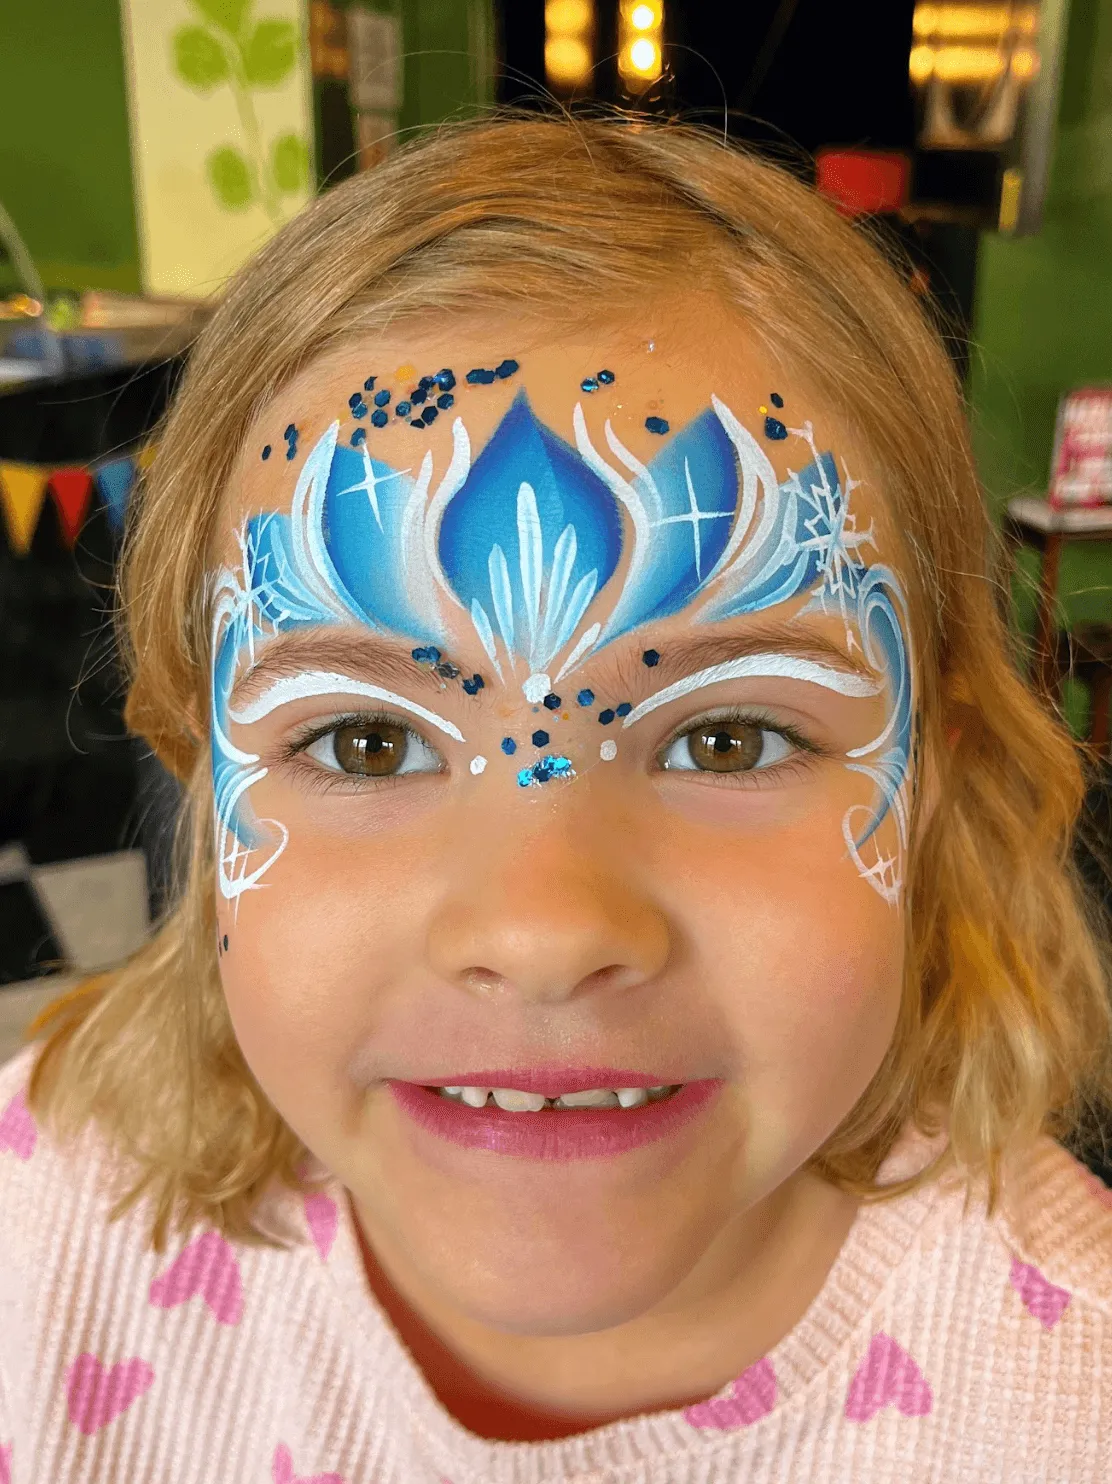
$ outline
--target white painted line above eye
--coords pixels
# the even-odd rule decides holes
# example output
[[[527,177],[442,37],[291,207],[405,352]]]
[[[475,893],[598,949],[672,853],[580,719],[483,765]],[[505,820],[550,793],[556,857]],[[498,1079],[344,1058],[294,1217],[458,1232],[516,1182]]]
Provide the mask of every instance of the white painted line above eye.
[[[682,679],[651,696],[635,708],[623,721],[623,727],[628,728],[650,712],[703,688],[725,681],[755,678],[774,678],[797,679],[855,698],[874,696],[883,688],[881,683],[856,673],[850,673],[821,663],[796,656],[774,653],[759,653],[710,667]]]
[[[464,736],[453,723],[417,703],[381,687],[334,672],[305,672],[296,676],[276,680],[257,697],[240,711],[228,711],[229,718],[241,724],[251,724],[264,718],[280,707],[299,700],[332,695],[350,695],[378,701],[407,711],[437,728],[456,741],[465,741]]]

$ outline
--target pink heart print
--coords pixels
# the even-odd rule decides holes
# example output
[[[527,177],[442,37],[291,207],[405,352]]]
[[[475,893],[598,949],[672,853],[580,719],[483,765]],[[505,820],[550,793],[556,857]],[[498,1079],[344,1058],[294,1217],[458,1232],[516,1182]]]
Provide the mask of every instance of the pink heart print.
[[[863,1422],[869,1421],[888,1405],[894,1404],[902,1415],[909,1417],[926,1416],[933,1410],[933,1393],[916,1363],[904,1348],[889,1336],[879,1333],[873,1337],[865,1358],[855,1373],[848,1390],[844,1413],[847,1420]]]
[[[273,1484],[346,1484],[340,1474],[333,1472],[305,1476],[294,1474],[291,1450],[284,1444],[280,1444],[276,1447],[272,1462],[272,1476]]]
[[[1106,1186],[1099,1177],[1086,1169],[1083,1176],[1086,1187],[1098,1202],[1112,1209],[1112,1189]]]
[[[712,1398],[685,1408],[683,1414],[685,1420],[695,1427],[725,1431],[754,1424],[773,1410],[777,1397],[777,1381],[771,1362],[765,1356],[735,1379],[728,1396]]]
[[[1033,1265],[1025,1264],[1013,1257],[1011,1266],[1010,1281],[1029,1313],[1036,1318],[1049,1330],[1060,1320],[1071,1300],[1071,1295],[1069,1291],[1051,1284]]]
[[[239,1324],[243,1313],[242,1285],[238,1264],[231,1246],[219,1232],[209,1231],[198,1237],[182,1251],[168,1270],[150,1284],[149,1301],[158,1307],[173,1308],[200,1293],[209,1309],[219,1322],[229,1325]]]
[[[26,1161],[32,1157],[37,1143],[37,1128],[26,1103],[24,1090],[20,1089],[8,1103],[0,1116],[0,1152],[11,1151],[20,1159]],[[0,1475],[0,1484],[4,1483]]]
[[[0,1445],[0,1484],[11,1484],[12,1443],[5,1445]]]
[[[304,1211],[307,1224],[313,1241],[322,1260],[327,1260],[338,1227],[339,1215],[336,1202],[323,1193],[307,1195],[304,1199]]]
[[[119,1362],[106,1371],[99,1358],[90,1353],[82,1353],[71,1366],[66,1377],[68,1414],[71,1422],[84,1434],[91,1435],[126,1411],[154,1383],[155,1373],[145,1361],[135,1358]]]

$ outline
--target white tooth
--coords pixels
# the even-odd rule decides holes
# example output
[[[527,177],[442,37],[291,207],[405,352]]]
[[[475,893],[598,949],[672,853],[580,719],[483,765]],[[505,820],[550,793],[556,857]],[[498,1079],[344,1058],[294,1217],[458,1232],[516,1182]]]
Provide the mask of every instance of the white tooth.
[[[626,1088],[617,1090],[616,1094],[619,1104],[624,1108],[639,1106],[647,1102],[648,1098],[647,1090],[643,1088]]]
[[[545,1107],[546,1100],[543,1095],[514,1089],[500,1089],[492,1089],[495,1104],[503,1110],[517,1112],[538,1112]]]
[[[563,1095],[557,1100],[557,1105],[570,1108],[581,1107],[612,1107],[617,1105],[618,1099],[612,1091],[605,1089],[599,1089],[571,1093]]]
[[[671,1085],[667,1084],[649,1088],[647,1092],[655,1094],[661,1094],[669,1090]]]
[[[445,1086],[440,1090],[445,1093],[453,1095],[460,1095],[464,1090],[462,1086]]]
[[[481,1108],[486,1104],[489,1091],[487,1088],[466,1086],[461,1089],[461,1094],[464,1102],[474,1108]]]

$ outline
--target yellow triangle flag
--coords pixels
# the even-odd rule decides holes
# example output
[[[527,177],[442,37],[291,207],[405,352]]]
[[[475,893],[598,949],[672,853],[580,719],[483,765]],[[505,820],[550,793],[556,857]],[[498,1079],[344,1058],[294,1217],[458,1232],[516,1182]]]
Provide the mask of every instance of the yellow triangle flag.
[[[0,505],[6,518],[10,544],[17,555],[24,556],[29,550],[45,495],[50,469],[37,466],[4,463],[0,465]]]

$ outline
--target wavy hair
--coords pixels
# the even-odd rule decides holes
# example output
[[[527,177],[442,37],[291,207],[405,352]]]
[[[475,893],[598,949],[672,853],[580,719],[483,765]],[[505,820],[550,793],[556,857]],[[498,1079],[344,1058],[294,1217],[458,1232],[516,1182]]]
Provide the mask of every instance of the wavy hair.
[[[29,1088],[30,1108],[63,1141],[95,1122],[124,1158],[125,1180],[111,1218],[149,1198],[151,1247],[162,1252],[168,1231],[202,1221],[248,1243],[276,1244],[254,1221],[258,1197],[272,1179],[306,1190],[305,1149],[253,1078],[234,1037],[217,970],[208,696],[210,636],[204,573],[219,501],[252,420],[301,369],[338,343],[429,315],[610,313],[644,298],[647,284],[710,284],[753,335],[840,413],[868,447],[908,553],[907,589],[919,676],[919,764],[937,780],[938,807],[912,811],[905,919],[906,973],[897,1027],[882,1066],[855,1107],[809,1163],[823,1178],[866,1201],[893,1199],[956,1165],[968,1178],[986,1176],[990,1215],[1000,1195],[1003,1157],[1045,1133],[1068,1141],[1095,1107],[1112,1105],[1112,1009],[1096,930],[1070,858],[1084,787],[1080,750],[1020,678],[1002,608],[993,533],[974,468],[959,388],[937,331],[878,246],[786,171],[693,126],[637,120],[494,116],[442,128],[318,198],[237,274],[198,340],[161,433],[157,456],[133,502],[121,571],[120,613],[131,680],[126,719],[186,787],[179,897],[149,942],[125,963],[48,1006],[28,1032],[40,1037]],[[908,1119],[929,1135],[949,1129],[943,1153],[916,1177],[881,1188],[876,1172]]]

